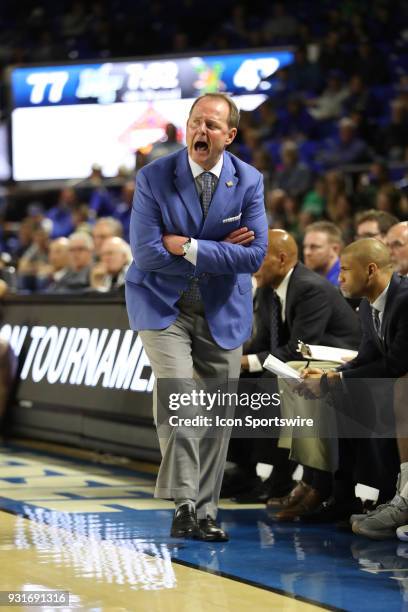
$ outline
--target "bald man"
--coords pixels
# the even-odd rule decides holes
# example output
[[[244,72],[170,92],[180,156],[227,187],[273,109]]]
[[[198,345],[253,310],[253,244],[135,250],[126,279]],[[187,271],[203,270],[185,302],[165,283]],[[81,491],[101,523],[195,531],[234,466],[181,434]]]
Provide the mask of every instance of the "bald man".
[[[408,276],[408,222],[404,221],[394,225],[389,229],[385,238],[385,242],[390,250],[392,263],[393,263],[395,271],[404,276]]]
[[[368,378],[366,386],[375,390],[376,396],[381,396],[383,390],[386,400],[382,415],[386,420],[392,412],[392,382],[408,373],[408,279],[394,272],[389,249],[377,239],[368,238],[352,243],[345,248],[341,256],[340,287],[345,297],[362,298],[359,311],[363,334],[363,338],[356,359],[326,374],[317,369],[308,369],[305,374],[304,388],[315,396],[331,393],[333,396],[346,390],[349,398],[353,398],[353,408],[358,416],[366,406],[356,399],[356,385]],[[352,514],[351,519],[354,532],[376,539],[395,537],[395,529],[408,522],[408,462],[402,461],[399,494],[372,515]],[[398,471],[398,456],[395,439],[377,439],[359,441],[360,452],[363,446],[366,454],[364,460],[369,469],[364,475],[368,480],[358,482],[378,488],[380,492],[380,501],[392,497],[394,477]],[[350,444],[354,441],[349,439],[347,453],[343,452],[342,474],[337,478],[344,482],[348,473],[348,491],[351,496],[354,485],[350,479],[350,457]],[[345,509],[344,486],[342,499],[335,499],[333,506],[325,511],[331,515],[333,520],[343,518]],[[375,395],[367,396],[370,402],[368,409],[375,407]],[[347,470],[344,463],[346,454],[349,462]]]
[[[285,362],[299,358],[298,347],[298,340],[311,344],[320,344],[342,348],[355,348],[360,339],[359,325],[355,314],[337,289],[327,280],[298,261],[298,249],[294,238],[283,230],[270,230],[268,251],[260,270],[257,274],[258,284],[258,307],[255,321],[256,333],[252,340],[245,348],[246,355],[242,357],[242,368],[251,372],[262,371],[262,363],[270,353]],[[279,333],[271,328],[272,302],[279,305],[278,313]]]
[[[257,291],[254,325],[255,332],[250,342],[245,345],[241,365],[244,375],[262,375],[264,371],[262,365],[270,353],[284,362],[302,359],[297,350],[299,339],[306,343],[330,346],[340,348],[357,349],[360,341],[360,328],[357,316],[338,290],[326,278],[307,268],[298,260],[298,248],[292,236],[283,230],[269,230],[267,254],[257,276],[259,287]],[[287,463],[287,454],[282,459],[282,453],[273,451],[271,457],[260,457],[260,450],[256,460],[272,464],[276,467],[279,461],[279,470],[275,469],[270,480],[259,490],[258,484],[255,491],[248,491],[235,499],[241,503],[263,502],[272,497],[280,497],[285,495],[292,484],[288,472],[293,466]],[[267,446],[270,450],[273,440],[267,440]],[[256,448],[260,449],[260,443],[257,439]],[[279,472],[279,482],[275,481]]]

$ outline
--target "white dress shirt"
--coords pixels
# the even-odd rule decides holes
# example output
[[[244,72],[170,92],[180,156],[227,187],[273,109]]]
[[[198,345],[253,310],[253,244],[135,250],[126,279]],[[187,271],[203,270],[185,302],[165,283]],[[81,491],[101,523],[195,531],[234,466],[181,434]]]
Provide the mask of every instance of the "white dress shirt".
[[[286,318],[286,312],[285,314],[287,293],[289,281],[294,269],[295,268],[291,268],[275,291],[276,291],[281,303],[281,314],[282,322],[284,322]],[[247,355],[248,358],[249,372],[258,372],[263,370],[262,364],[256,354]]]
[[[199,196],[201,196],[202,190],[202,186],[201,182],[200,175],[207,171],[205,170],[198,164],[188,155],[188,160],[190,167],[197,189]],[[184,256],[186,260],[196,266],[197,262],[198,244],[197,240],[191,237],[191,244],[186,255]],[[212,173],[216,177],[218,182],[222,170],[223,164],[223,154],[218,161],[208,172]]]

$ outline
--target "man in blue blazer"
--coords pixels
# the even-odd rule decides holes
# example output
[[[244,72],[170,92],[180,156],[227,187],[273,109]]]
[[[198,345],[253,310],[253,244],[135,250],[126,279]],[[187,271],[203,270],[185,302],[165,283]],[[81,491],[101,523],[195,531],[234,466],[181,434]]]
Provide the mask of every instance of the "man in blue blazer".
[[[216,378],[224,380],[239,378],[242,343],[250,336],[252,324],[251,276],[261,265],[267,247],[267,224],[264,205],[262,175],[257,171],[224,150],[236,137],[239,115],[236,104],[225,94],[205,94],[194,102],[187,121],[187,148],[152,162],[138,173],[130,227],[130,239],[133,257],[126,279],[126,300],[131,327],[139,333],[157,379],[167,378],[184,380]],[[175,500],[176,509],[171,530],[171,536],[202,539],[208,541],[225,541],[229,537],[215,521],[228,444],[228,435],[198,439],[184,435],[175,427],[167,438],[159,437],[162,459],[155,490],[155,497]],[[154,391],[154,413],[157,420],[157,389]]]

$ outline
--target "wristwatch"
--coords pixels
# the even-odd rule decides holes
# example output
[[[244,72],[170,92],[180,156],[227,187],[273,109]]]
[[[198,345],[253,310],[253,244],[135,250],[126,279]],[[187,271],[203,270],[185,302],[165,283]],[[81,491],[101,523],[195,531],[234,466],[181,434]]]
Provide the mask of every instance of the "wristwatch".
[[[182,246],[183,252],[183,253],[184,258],[187,254],[191,245],[191,238],[189,238]]]

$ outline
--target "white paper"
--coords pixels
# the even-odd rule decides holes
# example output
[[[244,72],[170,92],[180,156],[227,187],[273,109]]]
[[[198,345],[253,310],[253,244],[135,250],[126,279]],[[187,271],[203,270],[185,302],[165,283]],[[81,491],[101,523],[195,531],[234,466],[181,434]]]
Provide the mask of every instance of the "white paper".
[[[264,368],[283,378],[290,379],[294,379],[298,381],[303,381],[298,371],[288,365],[277,358],[270,354],[265,361],[263,365]]]
[[[322,361],[330,361],[341,364],[345,362],[355,358],[357,355],[357,351],[352,350],[333,347],[324,346],[320,345],[304,345],[308,350],[306,355],[302,350],[302,355],[307,358]]]

